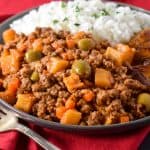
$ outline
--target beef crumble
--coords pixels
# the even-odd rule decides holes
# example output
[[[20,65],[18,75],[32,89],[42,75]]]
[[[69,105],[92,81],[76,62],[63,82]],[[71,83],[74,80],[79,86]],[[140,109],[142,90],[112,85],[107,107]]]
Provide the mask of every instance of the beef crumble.
[[[11,103],[17,108],[23,110],[18,101],[29,99],[32,100],[31,96],[35,99],[30,108],[24,111],[40,118],[52,121],[69,124],[92,125],[121,123],[144,117],[149,114],[144,105],[137,102],[138,94],[145,93],[149,93],[149,87],[134,79],[128,70],[128,66],[124,63],[115,61],[111,59],[112,53],[106,55],[106,50],[110,49],[110,44],[106,41],[102,41],[98,43],[93,39],[91,35],[81,32],[74,35],[70,34],[69,32],[63,31],[56,33],[50,28],[38,28],[28,36],[21,34],[20,35],[16,34],[16,38],[12,41],[0,46],[1,59],[0,63],[1,63],[0,69],[2,70],[1,76],[3,80],[3,84],[0,84],[2,86],[7,90],[8,85],[11,79],[18,78],[19,82],[17,89],[12,92],[17,92],[15,103]],[[19,63],[18,69],[14,70],[9,70],[3,67],[2,61],[4,54],[10,56],[11,52],[18,51],[15,55],[15,61]],[[89,47],[81,45],[78,40],[84,40],[92,43]],[[70,122],[67,120],[69,115],[71,118],[75,116],[75,120]],[[2,98],[1,94],[5,94],[1,90],[0,96]],[[18,52],[20,56],[16,56]],[[71,110],[70,115],[68,110]],[[35,56],[32,55],[36,52]],[[22,96],[21,100],[18,99]]]

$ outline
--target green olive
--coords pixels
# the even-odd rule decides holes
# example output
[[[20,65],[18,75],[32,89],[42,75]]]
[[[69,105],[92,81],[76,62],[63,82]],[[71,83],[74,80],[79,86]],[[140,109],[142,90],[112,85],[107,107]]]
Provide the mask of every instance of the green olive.
[[[146,93],[143,93],[139,94],[137,101],[138,104],[143,104],[145,107],[147,112],[150,112],[150,94]]]
[[[91,68],[89,64],[87,64],[89,63],[84,60],[75,60],[72,66],[72,72],[77,74],[82,77],[86,77],[86,78],[90,76],[91,74]]]
[[[25,55],[25,59],[28,63],[39,60],[41,57],[42,59],[42,53],[40,51],[36,51],[30,50],[26,52]]]
[[[78,41],[78,48],[82,50],[87,51],[91,49],[94,45],[94,43],[92,39],[88,38],[85,38]]]
[[[39,80],[39,76],[38,72],[34,71],[31,75],[30,79],[33,81],[38,81]]]

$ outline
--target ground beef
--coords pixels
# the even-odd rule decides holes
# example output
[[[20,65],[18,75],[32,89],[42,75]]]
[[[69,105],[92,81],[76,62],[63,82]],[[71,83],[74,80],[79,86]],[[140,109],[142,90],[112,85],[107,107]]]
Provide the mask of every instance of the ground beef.
[[[129,88],[137,90],[142,90],[146,89],[146,85],[145,87],[143,84],[136,80],[132,79],[126,79],[124,82],[125,85]]]
[[[50,28],[36,28],[36,31],[27,36],[23,34],[17,35],[15,40],[0,46],[1,56],[4,50],[17,49],[21,55],[19,59],[20,63],[19,69],[12,74],[3,75],[2,67],[0,65],[0,76],[2,76],[3,81],[0,80],[0,88],[1,92],[6,89],[13,78],[19,78],[20,84],[16,94],[31,94],[35,99],[32,109],[31,114],[40,118],[53,121],[60,122],[61,118],[57,116],[56,112],[57,108],[66,108],[62,111],[68,111],[68,109],[72,109],[81,113],[81,118],[78,123],[80,125],[102,125],[106,124],[121,123],[120,118],[123,116],[128,116],[129,121],[144,117],[149,114],[146,110],[145,106],[137,103],[137,98],[140,93],[149,93],[149,87],[143,84],[139,81],[133,78],[129,68],[130,65],[126,63],[121,66],[116,65],[115,61],[108,59],[105,54],[106,50],[110,44],[106,41],[96,42],[90,34],[73,35],[70,33],[65,31],[55,32]],[[113,79],[112,85],[105,88],[95,84],[95,72],[96,68],[102,68],[109,72]],[[26,60],[26,53],[30,50],[34,49],[33,42],[40,39],[42,48],[39,52],[41,53],[40,59],[31,62]],[[90,67],[89,76],[80,75],[80,71],[82,73],[84,66],[80,65],[76,71],[71,68],[75,60],[81,60],[79,59],[86,61]],[[92,47],[86,51],[82,50],[78,45],[78,41],[83,38],[90,38],[93,42]],[[34,71],[38,74],[38,79],[35,81],[31,79],[31,76]],[[52,57],[63,60],[61,64],[52,61]],[[53,73],[50,68],[54,66],[57,68]],[[68,40],[73,41],[72,46],[68,45]],[[65,63],[68,62],[65,68],[61,68]],[[69,78],[69,84],[67,85],[65,81]],[[75,75],[77,77],[74,79],[71,75]],[[90,91],[85,94],[84,91]],[[77,82],[77,86],[73,85]],[[67,105],[68,101],[69,105],[67,109]],[[92,97],[89,93],[92,92]],[[73,91],[69,90],[73,88]]]
[[[91,112],[88,118],[87,123],[89,125],[95,125],[102,124],[104,120],[104,119],[103,115],[99,112],[97,111],[93,111],[95,112]]]

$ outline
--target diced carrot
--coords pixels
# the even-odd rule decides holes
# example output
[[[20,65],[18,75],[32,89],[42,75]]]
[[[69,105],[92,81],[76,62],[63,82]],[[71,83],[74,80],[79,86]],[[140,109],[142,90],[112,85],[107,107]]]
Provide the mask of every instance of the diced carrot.
[[[129,122],[129,116],[125,115],[127,116],[121,116],[120,119],[121,124],[122,123]]]
[[[16,103],[16,95],[14,93],[10,92],[7,90],[3,92],[0,92],[0,98],[8,103],[12,105]]]
[[[43,46],[42,39],[37,39],[33,42],[32,47],[33,45],[33,50],[38,51],[42,51],[43,50]]]
[[[76,43],[75,44],[75,40],[71,39],[66,39],[67,47],[71,49],[75,47]]]
[[[17,78],[13,78],[8,85],[7,89],[10,93],[11,92],[15,94],[16,93],[18,88],[19,88],[20,84],[20,80]]]
[[[56,117],[59,119],[61,119],[65,112],[66,112],[66,108],[63,106],[59,106],[61,107],[57,107],[56,110]]]
[[[4,31],[2,37],[3,35],[3,39],[5,43],[7,43],[14,40],[16,36],[16,32],[12,29],[8,29]]]
[[[66,109],[73,109],[75,106],[75,102],[74,97],[75,99],[74,95],[71,95],[68,99],[65,104]]]
[[[83,91],[84,95],[83,93],[83,99],[88,102],[91,102],[89,101],[93,100],[94,96],[95,97],[94,93],[90,90],[85,90]]]

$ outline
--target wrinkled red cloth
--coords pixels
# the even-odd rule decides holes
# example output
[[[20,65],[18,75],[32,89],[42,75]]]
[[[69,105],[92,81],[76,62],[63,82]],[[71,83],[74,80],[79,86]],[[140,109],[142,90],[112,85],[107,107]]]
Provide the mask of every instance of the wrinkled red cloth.
[[[56,131],[44,128],[29,124],[25,124],[28,126],[44,137],[48,140],[53,143],[59,147],[63,150],[134,150],[138,149],[138,148],[140,144],[143,140],[145,136],[149,133],[150,129],[150,127],[146,127],[142,129],[138,129],[131,132],[111,135],[87,135],[83,135],[64,132],[60,131]],[[4,133],[0,133],[0,150],[41,150],[41,149],[35,142],[24,135],[15,131],[11,131],[11,132]],[[51,1],[49,0],[0,0],[0,21],[2,21],[7,18],[19,12],[28,8],[32,8],[33,6],[37,6],[44,3],[49,2]],[[150,1],[148,0],[121,0],[119,1],[129,3],[131,4],[142,7],[148,10],[150,10]]]

